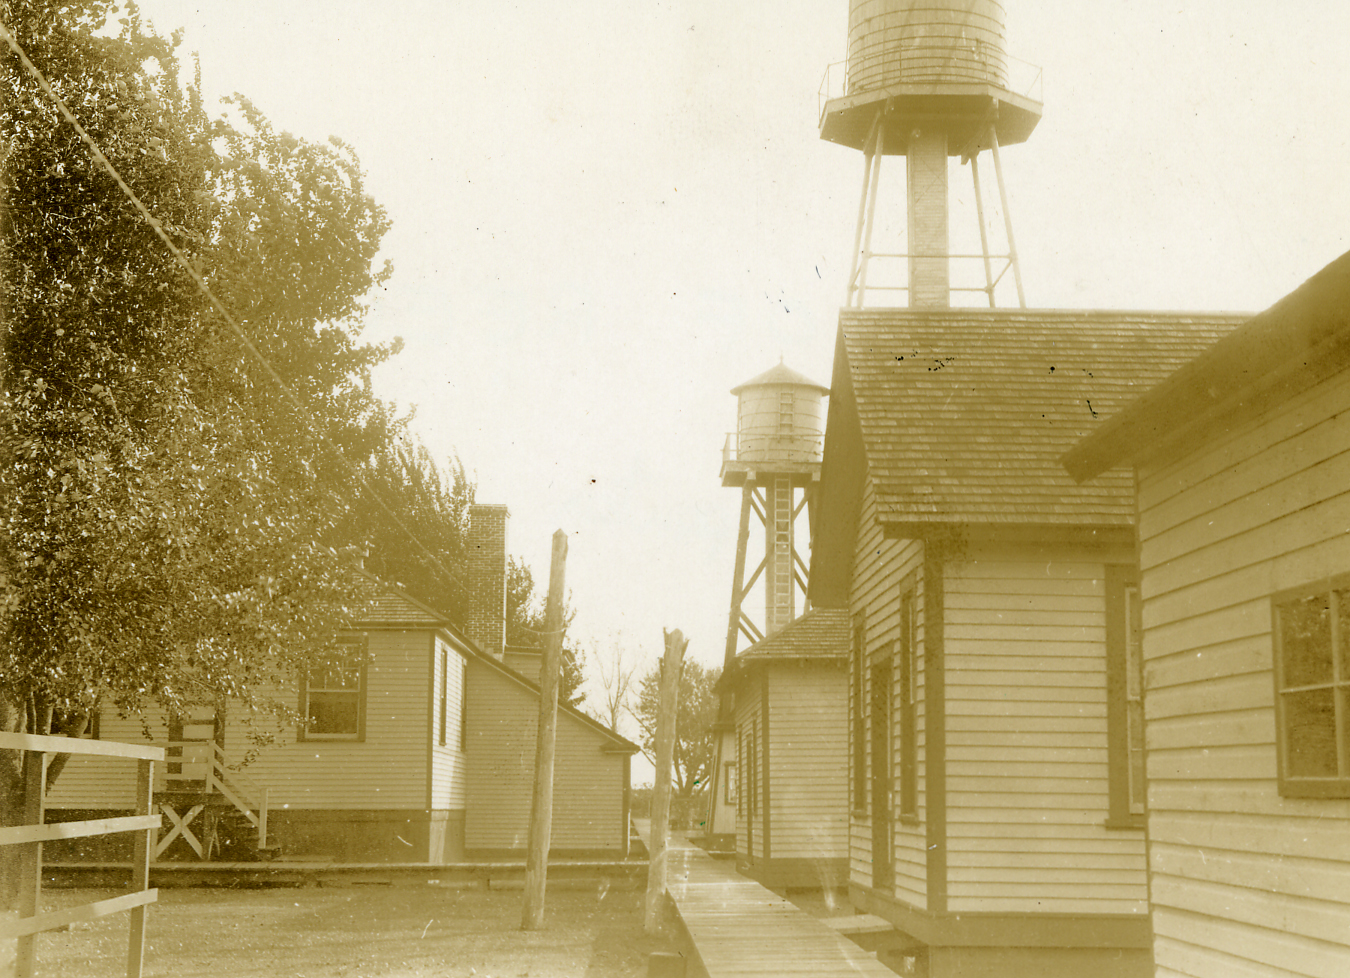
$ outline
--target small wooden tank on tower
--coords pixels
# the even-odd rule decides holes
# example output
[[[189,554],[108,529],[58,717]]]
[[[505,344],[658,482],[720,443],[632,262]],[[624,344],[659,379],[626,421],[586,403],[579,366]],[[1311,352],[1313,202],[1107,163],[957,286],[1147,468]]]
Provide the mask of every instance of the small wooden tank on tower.
[[[821,471],[828,389],[781,363],[730,391],[738,397],[737,430],[724,443],[721,476],[724,487],[740,488],[742,499],[724,662],[724,675],[729,675],[743,638],[747,645],[756,643],[794,620],[800,599],[802,612],[807,611],[808,564],[797,550],[797,525],[801,516],[809,517]],[[735,729],[730,692],[724,686],[721,691],[707,835],[712,839],[734,841],[735,812],[724,783],[726,759],[735,758]],[[760,520],[764,533],[764,557],[746,580],[752,513]],[[765,615],[761,626],[747,610],[745,600],[763,579]]]
[[[1041,116],[1041,102],[1010,90],[1004,7],[998,0],[851,0],[845,92],[824,102],[820,118],[821,137],[865,152],[865,165],[846,306],[864,306],[871,258],[907,259],[908,286],[872,285],[873,290],[908,291],[910,307],[939,308],[950,306],[952,258],[982,259],[985,292],[992,307],[998,282],[1011,269],[1021,305],[1025,307],[998,147],[1027,140]],[[903,253],[884,254],[871,250],[881,158],[887,155],[907,157],[907,247]],[[958,157],[972,165],[982,253],[953,256],[948,233],[948,157]],[[1007,254],[991,253],[978,168],[978,154],[987,148],[993,154],[1005,226]]]
[[[794,619],[799,588],[804,602],[806,565],[796,553],[796,521],[810,500],[812,487],[818,481],[823,448],[825,412],[824,399],[829,390],[781,364],[731,390],[738,398],[738,430],[726,441],[722,469],[722,485],[742,488],[743,501],[738,555],[737,586],[728,633],[728,654],[734,656],[737,632],[756,642]],[[740,600],[760,575],[757,571],[749,586],[741,588],[750,511],[760,514],[765,530],[765,557],[761,570],[765,580],[766,611],[762,632],[743,611]]]

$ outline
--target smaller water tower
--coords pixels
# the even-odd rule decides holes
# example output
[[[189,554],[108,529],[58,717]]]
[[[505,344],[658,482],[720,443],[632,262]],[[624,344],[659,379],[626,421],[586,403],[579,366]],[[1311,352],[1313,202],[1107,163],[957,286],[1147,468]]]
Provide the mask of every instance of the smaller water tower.
[[[723,452],[722,485],[742,489],[742,507],[727,651],[728,657],[734,657],[740,634],[755,642],[790,622],[795,617],[799,592],[804,606],[807,566],[796,550],[797,519],[809,506],[819,475],[823,449],[826,388],[781,364],[731,390],[738,398],[737,431],[728,436]],[[747,585],[744,575],[752,512],[759,516],[765,532],[764,560]],[[765,613],[761,629],[744,610],[743,600],[762,575],[764,581]]]
[[[738,397],[737,430],[725,439],[721,471],[722,486],[740,488],[742,500],[723,673],[731,668],[743,639],[750,646],[795,619],[800,597],[802,613],[808,610],[806,598],[809,566],[797,549],[797,529],[802,516],[809,517],[820,475],[824,437],[826,388],[781,364],[731,390]],[[721,693],[718,721],[714,728],[716,750],[706,834],[719,844],[734,843],[735,810],[722,779],[729,777],[726,760],[736,758],[735,727],[732,698],[725,689]],[[746,580],[746,566],[750,550],[752,514],[758,518],[764,533],[763,559]],[[766,611],[761,625],[748,611],[746,599],[762,582]]]
[[[984,284],[968,290],[985,293],[992,308],[999,281],[1011,271],[1020,305],[1025,305],[1002,171],[1000,146],[1027,140],[1040,118],[1039,72],[1028,72],[1028,83],[1011,87],[1003,4],[997,0],[850,0],[848,57],[842,90],[837,90],[837,72],[827,73],[819,122],[821,138],[864,151],[865,164],[845,306],[864,307],[868,291],[907,291],[909,307],[944,308],[950,305],[952,261],[957,259],[982,260]],[[905,247],[898,253],[872,249],[882,157],[906,157]],[[948,226],[948,160],[954,156],[971,165],[981,253],[952,255]],[[978,157],[986,149],[992,154],[1003,213],[1007,253],[994,253],[986,223]],[[894,267],[883,259],[903,260],[908,275],[901,286],[883,274]],[[873,264],[882,275],[868,276]]]

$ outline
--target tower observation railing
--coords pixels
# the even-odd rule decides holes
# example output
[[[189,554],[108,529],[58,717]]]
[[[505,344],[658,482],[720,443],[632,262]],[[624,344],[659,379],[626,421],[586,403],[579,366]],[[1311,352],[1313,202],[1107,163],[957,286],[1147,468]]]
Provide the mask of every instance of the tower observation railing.
[[[752,433],[729,432],[725,439],[722,456],[723,465],[730,463],[773,463],[801,464],[820,463],[823,457],[824,434],[817,432],[768,435]]]

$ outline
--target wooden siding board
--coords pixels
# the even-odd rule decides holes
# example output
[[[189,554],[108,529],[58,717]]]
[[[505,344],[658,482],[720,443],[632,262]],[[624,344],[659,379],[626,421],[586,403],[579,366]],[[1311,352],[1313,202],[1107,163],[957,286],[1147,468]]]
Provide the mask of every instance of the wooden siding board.
[[[1155,873],[1175,879],[1202,880],[1218,884],[1316,900],[1345,893],[1350,885],[1350,863],[1326,859],[1288,856],[1273,861],[1260,852],[1209,849],[1204,850],[1168,844],[1155,844],[1153,862]]]
[[[917,572],[923,548],[918,541],[888,539],[877,520],[874,486],[870,476],[864,483],[850,594],[850,609],[865,611],[867,648],[863,651],[866,662],[876,650],[892,648],[900,634],[900,587],[908,576]],[[917,715],[919,826],[896,822],[893,827],[894,886],[892,895],[920,909],[927,908],[927,841],[925,831],[927,812],[925,708],[925,672],[921,655],[916,683],[920,691]],[[871,811],[864,817],[849,815],[850,878],[856,883],[871,887]],[[916,596],[916,638],[922,650],[924,639],[923,584],[920,579]],[[870,737],[864,737],[864,746],[870,771]],[[892,704],[893,723],[900,723],[898,704]],[[867,703],[870,692],[864,689],[863,703]],[[900,751],[893,751],[897,764]]]
[[[1308,392],[1266,413],[1260,421],[1260,448],[1254,451],[1250,426],[1216,435],[1202,451],[1168,465],[1152,468],[1150,483],[1139,486],[1140,507],[1149,509],[1157,523],[1152,535],[1164,534],[1199,516],[1215,513],[1239,498],[1252,483],[1263,484],[1308,464],[1309,458],[1299,456],[1311,446],[1321,449],[1312,461],[1329,456],[1331,446],[1345,445],[1350,427],[1350,377],[1342,376],[1312,392]]]
[[[847,679],[845,671],[833,666],[785,664],[769,667],[768,678],[771,688],[769,707],[773,714],[769,737],[771,758],[773,849],[774,858],[842,858],[846,852],[847,820]]]
[[[523,849],[527,844],[534,771],[538,695],[487,664],[474,660],[470,665],[468,772],[468,803],[465,822],[465,847],[471,850]],[[557,730],[551,846],[556,849],[619,849],[626,834],[621,790],[597,790],[597,785],[617,785],[624,756],[601,751],[607,742],[603,735],[560,711]]]
[[[948,808],[952,910],[1046,912],[1056,907],[1077,912],[1144,913],[1148,904],[1143,832],[1121,833],[1104,828],[1109,803],[1106,738],[1105,563],[1065,553],[1047,564],[1005,548],[1000,552],[980,552],[951,568],[946,584],[952,624],[948,629]]]
[[[463,679],[467,657],[437,635],[433,653],[433,702],[431,738],[432,776],[432,808],[458,810],[465,808],[467,803],[466,776],[467,759],[459,740],[464,699]],[[446,720],[446,743],[443,747],[439,741],[439,697],[443,659],[447,667],[446,682],[447,699]]]
[[[1180,879],[1156,873],[1152,881],[1152,895],[1156,905],[1178,908],[1251,926],[1272,928],[1284,933],[1330,944],[1345,942],[1350,932],[1350,906],[1321,899],[1313,899],[1192,879]]]
[[[1344,978],[1346,961],[1344,944],[1311,940],[1301,935],[1262,925],[1242,924],[1215,915],[1184,911],[1160,905],[1154,908],[1155,955],[1161,975],[1164,968],[1171,969],[1173,959],[1170,951],[1173,941],[1223,951],[1242,960],[1255,962],[1267,968],[1294,967],[1299,978]],[[1216,969],[1194,972],[1200,978],[1227,978],[1228,971]],[[1221,963],[1220,956],[1205,959]]]
[[[752,732],[758,735],[761,731],[762,687],[763,675],[757,673],[738,687],[735,708],[735,719],[740,739],[740,790],[743,795],[736,819],[737,851],[757,863],[765,858],[762,828],[762,813],[758,811],[758,801],[752,806],[752,799],[761,788],[763,775],[762,752],[759,736],[752,737]],[[756,810],[755,823],[751,832],[749,820],[752,807]],[[749,756],[753,745],[755,758]]]
[[[243,771],[252,781],[268,787],[271,808],[343,810],[424,810],[427,798],[427,731],[429,724],[426,678],[427,630],[370,630],[364,632],[372,658],[366,669],[366,738],[363,742],[315,740],[296,743],[294,727],[260,719],[256,730],[278,740],[262,749]],[[126,784],[113,767],[74,763],[73,757],[50,800],[51,807],[108,808],[131,807],[134,779]],[[237,708],[228,714],[225,731],[226,751],[239,759],[252,747],[249,729]],[[143,740],[141,719],[108,717],[101,721],[102,739]],[[167,739],[167,731],[153,714],[148,720],[157,739]],[[290,704],[296,693],[282,690],[275,694]]]
[[[1305,974],[1233,956],[1222,951],[1173,938],[1158,938],[1155,958],[1159,957],[1167,963],[1158,965],[1156,978],[1193,978],[1197,975],[1221,974],[1227,978],[1306,978]]]
[[[1350,547],[1339,530],[1350,518],[1350,497],[1345,490],[1350,469],[1350,422],[1341,414],[1350,403],[1350,376],[1343,375],[1271,412],[1261,423],[1244,425],[1165,468],[1147,467],[1140,471],[1141,545],[1146,632],[1145,641],[1153,883],[1158,971],[1212,978],[1245,972],[1343,975],[1350,947],[1350,801],[1280,798],[1276,784],[1274,694],[1271,676],[1270,594],[1350,569]]]

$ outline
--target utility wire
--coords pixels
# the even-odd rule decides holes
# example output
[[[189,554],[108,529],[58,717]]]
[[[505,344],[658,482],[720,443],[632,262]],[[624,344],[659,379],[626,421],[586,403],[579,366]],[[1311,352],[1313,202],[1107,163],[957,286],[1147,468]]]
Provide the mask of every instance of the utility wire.
[[[88,147],[96,163],[103,167],[153,231],[255,360],[262,366],[303,420],[316,430],[320,428],[313,414],[308,410],[209,287],[202,276],[164,230],[161,224],[125,181],[115,167],[75,117],[61,97],[56,94],[45,76],[30,59],[6,24],[0,20],[0,34],[25,68]],[[321,438],[320,443],[327,446],[356,483],[363,485],[372,498],[394,523],[430,561],[433,567],[452,583],[465,584],[463,578],[449,569],[399,518],[376,490],[371,480],[326,440]]]

